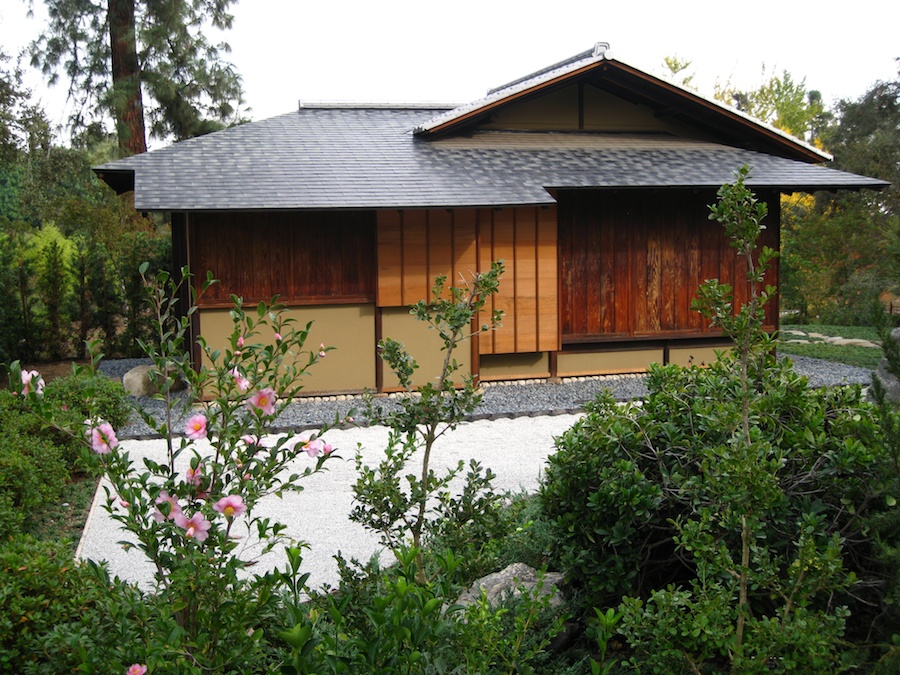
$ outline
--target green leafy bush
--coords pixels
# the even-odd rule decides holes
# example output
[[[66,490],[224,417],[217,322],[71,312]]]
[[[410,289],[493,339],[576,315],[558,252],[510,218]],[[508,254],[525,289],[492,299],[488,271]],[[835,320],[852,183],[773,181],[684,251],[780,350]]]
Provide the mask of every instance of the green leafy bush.
[[[753,252],[766,211],[743,185],[744,170],[734,186],[724,186],[710,217],[722,221],[740,253],[748,258],[749,304],[735,310],[730,288],[712,281],[701,286],[699,310],[734,339],[735,348],[708,368],[654,367],[647,377],[648,396],[642,404],[619,405],[607,395],[588,406],[585,418],[560,438],[540,493],[548,515],[555,519],[572,580],[583,590],[589,603],[602,607],[621,605],[621,629],[635,653],[632,665],[660,672],[730,668],[734,672],[760,672],[801,667],[823,672],[841,668],[841,641],[848,612],[854,616],[847,635],[860,642],[891,633],[884,590],[896,585],[896,569],[884,564],[869,527],[872,519],[896,505],[893,463],[874,410],[857,387],[812,391],[787,363],[777,363],[763,329],[763,307],[772,290],[758,291],[771,251]]]
[[[69,476],[68,456],[74,457],[78,450],[71,438],[55,430],[45,427],[38,416],[26,410],[16,395],[6,390],[0,390],[0,427],[4,431],[0,438],[0,532],[5,536],[19,532],[27,523],[30,515],[58,497]]]
[[[73,673],[79,663],[78,650],[51,636],[80,635],[82,649],[87,648],[102,635],[104,620],[99,601],[106,592],[87,565],[73,561],[70,549],[63,543],[37,542],[25,536],[0,542],[0,672],[17,673]],[[98,662],[103,657],[97,652]]]
[[[110,423],[116,428],[120,428],[128,424],[133,414],[134,410],[127,393],[121,383],[108,378],[98,377],[94,378],[74,372],[70,376],[54,380],[45,386],[44,395],[46,400],[60,412],[69,412],[77,422],[83,422],[88,416],[94,415]]]

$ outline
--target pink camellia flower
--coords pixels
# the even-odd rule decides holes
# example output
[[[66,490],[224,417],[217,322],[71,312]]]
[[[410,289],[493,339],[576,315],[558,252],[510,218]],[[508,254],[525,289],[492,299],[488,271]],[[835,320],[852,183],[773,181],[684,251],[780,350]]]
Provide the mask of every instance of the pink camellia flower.
[[[318,356],[321,358],[325,358],[326,354],[325,348],[324,343],[320,344]]]
[[[274,339],[279,342],[283,339],[281,334],[277,332],[274,335]]]
[[[21,396],[28,396],[33,390],[38,396],[42,395],[45,383],[39,372],[35,370],[29,371],[22,371],[21,374],[22,385]]]
[[[236,365],[231,371],[231,375],[233,376],[235,383],[236,387],[242,392],[247,391],[250,387],[250,382],[239,369]]]
[[[208,537],[208,531],[211,527],[211,523],[205,519],[202,513],[198,512],[193,515],[189,520],[180,512],[175,515],[174,520],[177,526],[185,530],[185,536],[194,539],[199,542],[205,541]]]
[[[147,666],[145,665],[134,663],[136,664],[131,665],[126,672],[126,675],[145,675],[147,671]]]
[[[112,426],[107,422],[103,422],[96,426],[89,422],[89,427],[86,433],[89,437],[93,451],[99,454],[108,454],[118,446],[118,440]]]
[[[199,440],[207,437],[207,419],[205,415],[201,414],[194,414],[188,421],[186,425],[185,432],[186,437],[191,440]]]
[[[247,406],[252,409],[256,408],[266,415],[274,415],[275,409],[276,393],[270,388],[265,388],[254,393],[247,402]]]
[[[163,490],[155,501],[157,507],[152,516],[156,522],[160,523],[166,520],[173,520],[177,514],[181,514],[181,509],[176,497],[170,495],[167,491]],[[162,513],[158,506],[163,503],[169,503],[171,506],[167,516]]]
[[[196,469],[192,467],[188,467],[186,471],[186,482],[187,482],[198,487],[202,482],[203,474],[202,468],[202,463],[197,465]]]
[[[239,516],[246,511],[246,507],[241,496],[233,494],[222,498],[214,504],[213,509],[229,518]]]
[[[244,345],[244,337],[242,336],[240,336],[237,341],[237,346],[238,348],[242,348]]]
[[[305,442],[301,449],[306,452],[311,457],[317,457],[325,451],[325,443],[319,439],[313,439]]]

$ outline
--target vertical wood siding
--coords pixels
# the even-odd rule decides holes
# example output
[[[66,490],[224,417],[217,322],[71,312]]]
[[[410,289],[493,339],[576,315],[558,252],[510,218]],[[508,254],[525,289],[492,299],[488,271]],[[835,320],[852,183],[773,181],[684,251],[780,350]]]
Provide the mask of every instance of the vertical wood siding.
[[[503,259],[506,265],[499,292],[494,298],[491,309],[504,310],[503,329],[479,337],[480,354],[526,353],[559,349],[557,278],[557,226],[555,209],[529,208],[382,211],[378,213],[378,261],[377,304],[383,308],[408,305],[430,296],[434,276],[444,275],[455,283],[471,277],[472,273],[488,270],[492,261]]]
[[[377,217],[377,244],[378,264],[376,304],[381,307],[407,306],[430,297],[435,276],[446,276],[448,283],[458,284],[461,278],[468,279],[479,270],[476,248],[477,212],[473,209],[454,210],[435,209],[429,210],[379,211]]]
[[[203,306],[227,305],[232,292],[248,302],[268,300],[277,294],[282,302],[293,304],[326,304],[373,301],[375,296],[375,218],[373,212],[316,212],[310,213],[253,212],[249,213],[213,213],[191,214],[187,220],[191,268],[199,284],[209,269],[220,282],[210,288],[200,301]]]
[[[699,286],[707,279],[716,278],[735,287],[735,306],[747,301],[750,291],[745,279],[745,266],[729,245],[721,225],[708,219],[708,205],[715,201],[715,192],[671,191],[569,192],[559,193],[559,234],[561,319],[563,342],[573,342],[659,336],[696,335],[710,332],[707,323],[690,306]],[[771,213],[761,243],[778,250],[778,195],[765,195]],[[777,302],[767,307],[766,325],[776,326]],[[775,285],[778,270],[774,265],[765,282]]]

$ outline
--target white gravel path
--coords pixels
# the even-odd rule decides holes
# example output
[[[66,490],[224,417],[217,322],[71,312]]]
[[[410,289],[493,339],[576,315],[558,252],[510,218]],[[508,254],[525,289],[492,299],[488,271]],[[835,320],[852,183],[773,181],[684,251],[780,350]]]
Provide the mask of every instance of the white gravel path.
[[[311,547],[304,552],[304,571],[310,573],[309,586],[316,589],[324,585],[337,585],[338,575],[333,555],[340,551],[344,557],[365,561],[379,549],[377,536],[347,519],[352,507],[352,486],[357,478],[353,460],[357,446],[361,447],[366,462],[373,467],[382,456],[388,433],[384,427],[330,430],[324,437],[341,457],[325,463],[328,471],[306,479],[303,492],[267,497],[257,507],[255,515],[272,517],[288,525],[287,536],[304,541]],[[547,457],[554,449],[554,438],[570,427],[581,415],[560,415],[477,421],[464,423],[440,439],[431,458],[435,470],[474,458],[496,473],[495,486],[498,491],[532,490],[536,488]],[[111,574],[148,588],[152,587],[153,568],[137,548],[126,550],[120,543],[125,537],[103,506],[105,494],[101,483],[77,552],[80,558],[108,562]],[[121,449],[128,452],[138,467],[143,456],[164,457],[166,444],[160,440],[121,442]],[[283,549],[279,548],[261,559],[251,568],[255,572],[285,565]],[[255,558],[252,542],[248,541],[242,556],[249,560]],[[312,461],[302,452],[296,461],[301,469]]]

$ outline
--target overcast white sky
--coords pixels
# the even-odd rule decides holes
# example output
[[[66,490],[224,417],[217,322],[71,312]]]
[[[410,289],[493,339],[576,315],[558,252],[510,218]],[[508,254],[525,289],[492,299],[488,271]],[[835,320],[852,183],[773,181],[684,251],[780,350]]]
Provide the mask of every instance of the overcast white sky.
[[[711,95],[714,81],[729,79],[743,89],[760,84],[762,67],[787,70],[798,80],[805,78],[808,88],[820,90],[826,102],[860,96],[876,81],[896,78],[900,53],[900,2],[861,0],[855,2],[759,0],[754,2],[650,0],[615,2],[599,0],[455,0],[451,2],[344,0],[301,2],[294,0],[242,0],[234,7],[235,27],[224,36],[233,48],[230,58],[242,75],[253,120],[295,110],[298,101],[428,102],[462,103],[481,97],[489,89],[587,49],[599,40],[611,43],[613,56],[646,71],[660,73],[663,56],[674,55],[691,60],[700,92]],[[26,0],[3,0],[0,10],[0,43],[12,55],[39,34],[41,18],[26,19]],[[38,75],[29,80],[55,122],[62,119],[62,85],[47,93]],[[33,0],[39,12],[42,0]]]

